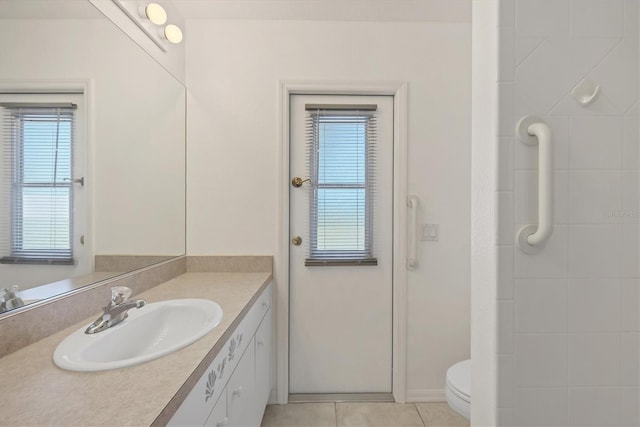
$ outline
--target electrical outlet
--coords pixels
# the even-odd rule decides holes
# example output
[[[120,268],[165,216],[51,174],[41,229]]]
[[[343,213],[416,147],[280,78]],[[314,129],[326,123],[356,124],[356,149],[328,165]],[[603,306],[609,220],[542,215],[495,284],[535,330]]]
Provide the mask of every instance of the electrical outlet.
[[[420,237],[420,241],[439,241],[439,224],[422,224],[422,233]]]

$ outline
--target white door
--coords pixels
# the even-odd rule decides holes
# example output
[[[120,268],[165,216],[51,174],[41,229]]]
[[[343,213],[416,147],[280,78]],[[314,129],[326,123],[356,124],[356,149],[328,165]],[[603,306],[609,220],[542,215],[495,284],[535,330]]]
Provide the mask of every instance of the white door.
[[[393,160],[393,96],[352,96],[292,95],[290,105],[290,178],[298,177],[305,180],[300,187],[290,186],[290,320],[289,393],[392,393],[392,260]],[[363,143],[357,142],[349,149],[344,149],[342,135],[356,133],[372,113],[377,124],[369,123]],[[332,122],[331,113],[316,116],[315,125],[309,114],[323,110],[336,112],[339,118]],[[353,257],[348,254],[372,249],[373,253]],[[312,153],[308,145],[310,138],[318,140]],[[376,128],[376,137],[372,139],[370,131]],[[359,201],[346,200],[355,194]],[[348,119],[353,114],[357,119]]]

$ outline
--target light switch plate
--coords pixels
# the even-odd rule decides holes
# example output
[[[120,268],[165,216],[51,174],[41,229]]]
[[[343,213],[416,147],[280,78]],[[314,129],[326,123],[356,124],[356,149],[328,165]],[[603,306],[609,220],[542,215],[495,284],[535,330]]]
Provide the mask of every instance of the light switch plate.
[[[439,224],[422,224],[422,232],[420,238],[421,241],[439,241]]]

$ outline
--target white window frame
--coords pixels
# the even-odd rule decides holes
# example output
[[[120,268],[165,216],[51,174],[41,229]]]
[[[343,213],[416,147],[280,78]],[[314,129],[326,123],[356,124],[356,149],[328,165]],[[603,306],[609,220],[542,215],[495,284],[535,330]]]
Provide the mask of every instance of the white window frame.
[[[375,140],[371,127],[376,119],[372,111],[357,110],[357,106],[350,107],[346,105],[332,113],[325,110],[308,111],[311,129],[309,145],[309,175],[311,180],[312,190],[310,201],[310,216],[309,223],[310,231],[309,256],[305,262],[305,266],[348,265],[374,265],[378,263],[374,257],[373,232],[374,222],[373,207],[375,190],[372,185],[371,178],[375,173],[375,156],[371,153],[374,148]],[[364,183],[336,183],[326,184],[320,183],[319,175],[320,169],[320,127],[324,122],[340,115],[354,118],[354,122],[359,120],[365,125],[364,138]],[[318,249],[318,190],[325,189],[343,189],[364,190],[365,198],[364,248],[360,250],[322,250]]]
[[[40,254],[34,254],[35,251],[25,251],[15,236],[20,230],[14,228],[20,226],[21,222],[13,217],[9,219],[11,229],[3,232],[5,244],[0,260],[1,264],[39,264],[57,266],[74,265],[78,263],[76,244],[77,237],[74,231],[76,227],[75,220],[77,206],[74,202],[74,187],[80,184],[71,181],[63,184],[57,183],[57,187],[67,187],[71,190],[69,214],[70,226],[69,231],[70,257],[59,257],[59,250],[44,251]],[[33,104],[35,107],[39,104],[78,104],[78,109],[74,111],[74,120],[75,124],[72,137],[75,146],[81,140],[86,140],[86,110],[87,100],[85,92],[89,84],[83,84],[82,88],[62,90],[56,87],[46,90],[40,90],[34,87],[22,89],[19,85],[11,89],[6,89],[0,81],[0,88],[3,103]],[[14,175],[11,184],[11,195],[4,198],[13,204],[19,195],[16,191],[21,188],[20,181]],[[85,156],[86,148],[78,153],[77,147],[73,146],[72,151],[72,162],[71,179],[75,179],[73,166],[78,155]],[[18,145],[14,151],[14,157],[22,152],[22,144],[15,140],[11,142]],[[14,165],[21,161],[17,156],[12,161]],[[83,218],[83,228],[87,227],[86,220]],[[7,182],[3,186],[7,190]],[[87,163],[83,157],[82,163]],[[11,209],[12,215],[14,210],[12,205]]]

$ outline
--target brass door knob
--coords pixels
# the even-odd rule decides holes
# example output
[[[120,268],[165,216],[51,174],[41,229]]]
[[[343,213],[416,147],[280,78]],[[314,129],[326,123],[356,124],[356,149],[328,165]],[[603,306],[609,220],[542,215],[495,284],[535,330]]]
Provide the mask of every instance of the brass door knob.
[[[292,241],[293,245],[298,246],[300,246],[302,242],[302,238],[298,236],[294,236],[296,237],[293,237],[291,241]]]
[[[296,188],[300,188],[302,186],[304,182],[310,181],[310,178],[304,179],[303,179],[299,177],[293,177],[291,181],[292,186]]]

